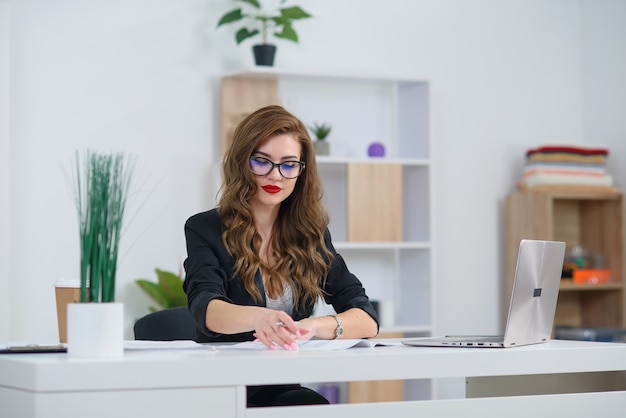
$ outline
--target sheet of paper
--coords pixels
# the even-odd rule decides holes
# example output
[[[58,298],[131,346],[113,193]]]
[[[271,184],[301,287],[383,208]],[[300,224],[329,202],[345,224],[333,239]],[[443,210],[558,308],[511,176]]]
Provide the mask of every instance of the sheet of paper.
[[[389,346],[394,345],[401,346],[401,342],[373,340],[359,339],[345,339],[343,340],[316,340],[298,341],[298,348],[302,351],[330,351],[341,350],[358,347],[362,347]],[[260,350],[267,350],[268,348],[260,342],[255,342],[249,341],[226,346],[223,347],[227,349]]]
[[[134,340],[126,340],[124,343],[124,350],[182,350],[194,349],[215,350],[217,349],[213,346],[198,343],[194,341],[190,340],[162,341]]]

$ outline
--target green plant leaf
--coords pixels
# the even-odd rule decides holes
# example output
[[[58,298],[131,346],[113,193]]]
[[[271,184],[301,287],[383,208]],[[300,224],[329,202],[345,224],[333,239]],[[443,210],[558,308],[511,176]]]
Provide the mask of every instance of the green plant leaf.
[[[240,20],[244,17],[241,9],[236,9],[227,13],[223,16],[222,17],[218,23],[217,27]]]
[[[325,140],[325,139],[330,133],[332,129],[333,128],[329,125],[325,123],[320,124],[314,121],[313,125],[308,127],[309,130],[313,132],[317,140]]]
[[[159,284],[149,281],[145,279],[137,279],[135,281],[144,292],[158,304],[161,308],[165,308],[168,306],[168,302],[163,294]]]
[[[160,289],[167,302],[166,307],[187,306],[187,297],[182,287],[183,279],[174,273],[156,269],[156,272],[158,279]]]
[[[280,9],[281,15],[283,17],[289,19],[301,19],[308,18],[312,17],[312,16],[301,8],[297,6],[293,6],[293,7],[284,8]]]
[[[282,30],[283,31],[274,33],[275,37],[293,41],[293,42],[297,43],[298,42],[298,38],[297,34],[291,25],[291,24],[287,23],[283,23],[282,26]]]
[[[260,2],[259,4],[258,0],[239,0],[240,2],[249,4],[253,6],[258,9],[262,8],[261,7]]]
[[[183,281],[182,274],[178,275],[174,273],[158,269],[155,269],[157,277],[157,283],[144,279],[136,279],[135,281],[145,293],[159,305],[159,309],[151,306],[148,308],[152,312],[158,310],[167,308],[187,305],[187,297],[183,289]]]
[[[236,32],[236,38],[237,44],[239,44],[244,40],[259,34],[259,30],[256,30],[250,31],[246,28],[243,28]]]

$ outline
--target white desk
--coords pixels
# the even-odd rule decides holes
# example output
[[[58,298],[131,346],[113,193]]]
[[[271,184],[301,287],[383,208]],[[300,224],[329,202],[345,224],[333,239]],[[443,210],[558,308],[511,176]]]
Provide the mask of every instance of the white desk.
[[[245,385],[340,381],[466,377],[476,377],[477,388],[470,391],[479,395],[492,379],[501,379],[505,376],[532,380],[532,376],[547,375],[567,381],[574,373],[626,371],[626,344],[567,341],[552,341],[546,344],[508,349],[420,348],[402,347],[355,348],[332,352],[305,352],[220,350],[216,352],[200,350],[126,352],[123,359],[102,361],[68,359],[65,354],[20,354],[0,355],[0,416],[13,418],[30,417],[62,418],[73,417],[171,417],[175,416],[233,418],[313,417],[406,417],[429,416],[502,416],[504,410],[507,417],[527,416],[532,411],[556,411],[561,416],[626,416],[626,391],[607,391],[587,393],[492,397],[467,399],[412,401],[405,402],[246,409]],[[487,409],[490,403],[495,409]]]

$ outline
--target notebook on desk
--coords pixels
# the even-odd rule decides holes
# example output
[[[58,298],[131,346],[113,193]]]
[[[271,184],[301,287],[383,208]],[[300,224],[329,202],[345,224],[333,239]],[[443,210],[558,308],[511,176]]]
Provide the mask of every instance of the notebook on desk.
[[[34,353],[51,353],[66,352],[67,350],[65,344],[38,344],[19,342],[4,342],[0,341],[0,354],[11,354]]]
[[[565,243],[556,241],[522,240],[519,247],[517,262],[505,331],[503,336],[454,336],[419,338],[403,340],[403,344],[411,346],[464,347],[514,347],[545,342],[550,339],[555,313],[564,259]]]

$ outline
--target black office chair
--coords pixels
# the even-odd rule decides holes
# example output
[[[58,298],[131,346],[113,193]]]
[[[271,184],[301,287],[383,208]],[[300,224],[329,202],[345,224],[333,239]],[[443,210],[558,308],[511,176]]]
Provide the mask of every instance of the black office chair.
[[[134,332],[135,340],[147,340],[162,341],[185,340],[192,340],[196,341],[196,328],[194,320],[187,306],[182,306],[165,309],[148,314],[137,320],[134,326]]]

